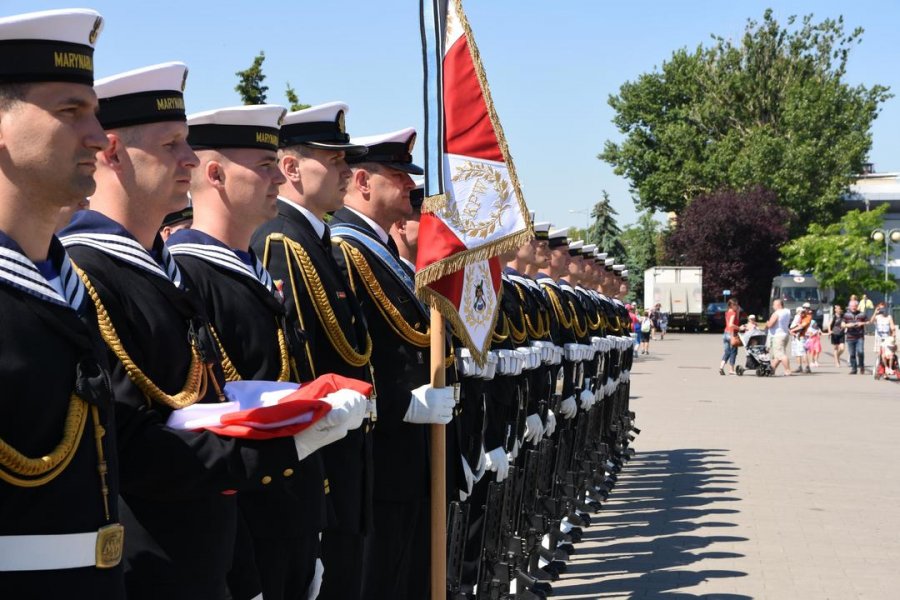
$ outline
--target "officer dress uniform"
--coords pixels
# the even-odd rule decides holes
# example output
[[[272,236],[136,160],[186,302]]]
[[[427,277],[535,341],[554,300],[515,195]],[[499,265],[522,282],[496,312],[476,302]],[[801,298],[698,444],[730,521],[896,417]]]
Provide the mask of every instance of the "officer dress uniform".
[[[297,462],[296,450],[290,437],[262,442],[223,438],[208,432],[179,431],[165,426],[174,409],[198,402],[221,402],[225,380],[208,320],[190,278],[180,271],[158,235],[149,251],[115,220],[95,211],[81,211],[60,235],[83,276],[91,299],[99,313],[99,327],[111,357],[122,487],[120,507],[125,528],[125,577],[129,599],[227,599],[226,576],[232,564],[237,517],[236,498],[232,490],[262,488]],[[100,121],[107,129],[160,120],[184,120],[183,104],[153,100],[179,97],[186,68],[178,62],[127,73],[97,82],[96,89],[101,100]],[[172,80],[173,84],[149,90],[133,88]],[[135,91],[151,101],[138,105],[131,104]],[[122,99],[107,93],[117,89]]]
[[[296,362],[306,366],[306,357],[299,352],[301,344],[296,331],[287,327],[281,292],[252,249],[233,249],[206,233],[191,229],[184,229],[173,233],[166,244],[184,274],[189,275],[217,334],[227,363],[226,376],[229,380],[301,381]],[[263,596],[270,600],[304,598],[312,581],[319,550],[319,534],[324,529],[327,517],[324,466],[317,452],[281,472],[285,480],[257,491],[243,491],[238,494],[238,506],[252,538],[252,552],[261,580]],[[285,109],[275,106],[249,106],[188,116],[189,142],[194,149],[234,147],[277,149],[278,120]],[[275,136],[273,145],[265,135],[257,136],[260,131]]]
[[[66,253],[57,238],[51,238],[46,261],[31,262],[15,240],[0,230],[0,498],[0,594],[5,598],[31,598],[124,599],[121,559],[122,529],[118,523],[118,474],[112,401],[108,383],[104,348],[96,332],[95,314]],[[98,13],[90,10],[67,10],[24,14],[0,19],[0,40],[4,41],[0,64],[0,85],[28,81],[36,83],[57,81],[93,85],[92,48],[103,22]],[[65,63],[54,64],[54,53],[64,54]]]
[[[281,197],[278,202],[278,215],[255,232],[251,245],[273,278],[283,281],[284,304],[290,325],[303,331],[304,340],[302,352],[307,358],[311,372],[304,379],[330,372],[371,382],[369,361],[372,345],[362,311],[333,256],[329,228],[299,206]],[[372,413],[369,424],[349,432],[345,438],[321,449],[334,518],[323,533],[322,555],[325,571],[319,599],[352,600],[360,596],[364,538],[371,529],[373,476],[371,423],[376,416]],[[305,144],[350,152],[365,152],[364,148],[350,144],[344,128],[344,116],[348,107],[340,103],[330,103],[291,113],[284,119],[281,132],[281,147]]]
[[[429,426],[404,422],[413,389],[430,383],[430,357],[429,314],[414,294],[414,275],[400,262],[392,239],[382,240],[371,226],[351,208],[337,210],[331,223],[333,232],[342,239],[341,245],[334,248],[338,263],[352,280],[372,337],[378,343],[371,354],[378,409],[378,423],[373,432],[374,452],[374,529],[366,543],[363,598],[424,598],[428,594],[429,536]]]

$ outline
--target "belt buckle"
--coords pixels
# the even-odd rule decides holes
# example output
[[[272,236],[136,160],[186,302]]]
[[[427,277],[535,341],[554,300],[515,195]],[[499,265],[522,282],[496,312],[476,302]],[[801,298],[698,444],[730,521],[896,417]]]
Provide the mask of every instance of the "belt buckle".
[[[122,557],[124,540],[124,526],[118,523],[114,523],[102,527],[98,530],[95,551],[95,563],[96,567],[101,569],[112,568],[116,566],[120,563]]]

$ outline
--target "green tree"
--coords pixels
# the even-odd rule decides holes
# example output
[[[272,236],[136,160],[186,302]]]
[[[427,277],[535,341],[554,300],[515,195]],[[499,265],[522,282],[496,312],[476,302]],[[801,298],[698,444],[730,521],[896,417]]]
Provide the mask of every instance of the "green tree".
[[[860,173],[871,144],[871,126],[885,100],[892,96],[884,85],[850,86],[844,79],[850,48],[861,41],[861,28],[845,34],[843,17],[814,23],[811,14],[802,18],[790,17],[785,28],[766,10],[761,24],[749,19],[743,37],[736,42],[714,35],[712,47],[676,50],[660,69],[623,84],[608,100],[615,112],[614,123],[625,138],[620,144],[608,140],[599,158],[613,165],[615,173],[629,178],[639,208],[679,212],[698,196],[727,188],[741,191],[759,184],[775,192],[782,204],[794,213],[796,227],[833,221],[854,173]]]
[[[838,222],[825,226],[813,223],[809,227],[806,235],[793,240],[780,249],[785,267],[812,273],[823,287],[834,288],[838,297],[847,297],[852,293],[858,294],[873,290],[887,293],[894,290],[896,284],[893,276],[889,276],[889,282],[885,284],[882,267],[883,243],[876,242],[870,237],[873,230],[883,225],[883,215],[887,209],[886,204],[868,212],[857,210],[847,212]]]
[[[657,265],[658,245],[660,241],[661,225],[654,217],[653,211],[647,211],[641,214],[636,224],[626,226],[620,235],[619,239],[625,251],[624,262],[629,271],[629,294],[628,299],[643,302],[644,288],[643,274],[646,269]]]
[[[624,249],[619,239],[622,231],[617,222],[616,218],[618,214],[611,204],[608,192],[603,189],[601,200],[592,207],[590,216],[593,220],[585,234],[586,243],[596,244],[601,251],[618,258],[624,257]]]
[[[295,89],[287,81],[285,94],[289,104],[289,110],[290,112],[302,110],[310,108],[310,104],[301,103]]]
[[[244,105],[257,105],[266,103],[266,94],[268,87],[262,84],[266,77],[262,69],[265,58],[265,51],[260,51],[258,55],[254,58],[251,66],[244,70],[234,73],[238,76],[239,82],[235,87]]]

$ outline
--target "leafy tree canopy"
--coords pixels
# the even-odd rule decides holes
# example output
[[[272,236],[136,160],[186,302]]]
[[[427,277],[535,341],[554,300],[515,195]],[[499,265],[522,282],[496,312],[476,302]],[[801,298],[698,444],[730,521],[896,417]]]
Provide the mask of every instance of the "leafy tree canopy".
[[[761,185],[775,192],[781,204],[792,211],[797,228],[812,222],[832,223],[854,173],[860,173],[871,144],[870,128],[884,101],[892,96],[884,85],[852,86],[844,81],[850,49],[861,41],[862,28],[846,34],[842,17],[814,23],[812,15],[789,18],[784,28],[767,9],[761,23],[749,19],[743,37],[735,42],[714,35],[712,47],[679,50],[657,71],[641,75],[635,81],[627,82],[608,100],[615,112],[614,122],[625,138],[621,144],[608,141],[599,157],[630,180],[639,208],[680,212],[697,197],[724,188],[739,190]]]
[[[638,223],[624,227],[619,239],[625,250],[624,263],[629,271],[629,294],[627,299],[642,302],[644,297],[644,282],[643,275],[645,270],[657,265],[657,249],[661,241],[661,225],[655,219],[652,211],[646,211],[639,216]]]
[[[886,204],[868,212],[857,210],[849,211],[836,223],[824,226],[815,223],[810,225],[806,235],[793,240],[781,249],[784,263],[787,267],[813,273],[822,286],[834,288],[839,297],[847,297],[852,293],[860,294],[874,289],[886,293],[895,290],[895,280],[891,275],[885,285],[883,268],[884,242],[877,242],[871,238],[872,231],[883,226],[883,215],[887,209]]]
[[[703,290],[705,301],[710,302],[721,298],[721,292],[727,288],[749,312],[766,312],[772,278],[780,272],[778,247],[788,239],[790,213],[779,204],[773,192],[758,187],[743,191],[726,190],[699,197],[683,211],[667,240],[668,259],[675,265],[703,266]]]

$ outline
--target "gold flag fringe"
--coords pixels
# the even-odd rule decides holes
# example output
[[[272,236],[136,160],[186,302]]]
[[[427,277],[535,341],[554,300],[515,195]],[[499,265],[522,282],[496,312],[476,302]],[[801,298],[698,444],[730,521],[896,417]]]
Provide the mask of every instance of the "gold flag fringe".
[[[426,197],[422,204],[421,212],[426,213],[432,213],[432,214],[441,212],[446,209],[447,204],[449,200],[449,196],[445,193],[444,193],[433,196]]]
[[[420,292],[421,299],[432,307],[439,311],[450,325],[455,335],[461,340],[463,344],[470,352],[478,367],[484,366],[492,341],[492,334],[496,326],[497,320],[500,314],[499,301],[494,312],[489,331],[481,347],[476,347],[459,315],[459,311],[449,299],[437,292],[429,288],[423,288]]]
[[[422,298],[426,286],[452,273],[460,271],[468,265],[480,261],[489,259],[519,247],[533,239],[533,232],[526,229],[505,236],[487,244],[460,252],[431,264],[416,273],[415,280],[417,294]]]

